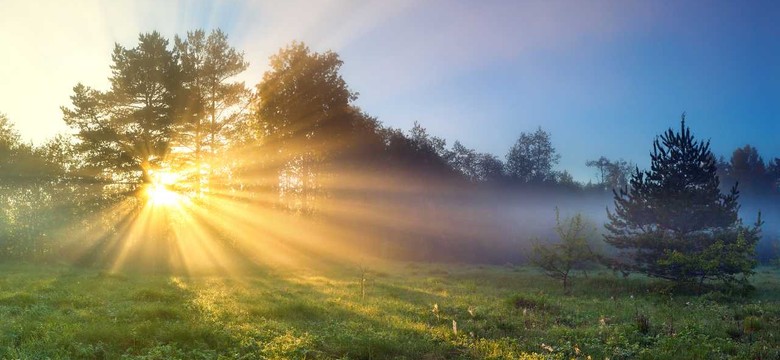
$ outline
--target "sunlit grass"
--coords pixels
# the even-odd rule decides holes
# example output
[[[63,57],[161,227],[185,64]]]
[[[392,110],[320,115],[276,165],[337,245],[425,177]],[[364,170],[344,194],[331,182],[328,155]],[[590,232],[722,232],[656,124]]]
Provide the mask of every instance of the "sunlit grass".
[[[587,358],[604,359],[776,358],[777,354],[780,313],[778,271],[761,268],[755,282],[759,290],[751,297],[741,298],[715,293],[704,296],[665,293],[666,283],[640,278],[621,279],[609,273],[591,274],[591,279],[578,279],[573,288],[574,296],[563,296],[559,284],[528,268],[411,264],[380,264],[369,271],[365,298],[360,292],[360,270],[347,266],[304,270],[266,269],[235,275],[179,276],[146,274],[110,273],[91,269],[49,266],[5,265],[0,267],[0,358],[85,358],[210,359],[219,357],[253,359],[450,359]],[[637,329],[637,313],[647,317],[650,325],[646,334]],[[452,332],[452,320],[457,321],[458,333]]]

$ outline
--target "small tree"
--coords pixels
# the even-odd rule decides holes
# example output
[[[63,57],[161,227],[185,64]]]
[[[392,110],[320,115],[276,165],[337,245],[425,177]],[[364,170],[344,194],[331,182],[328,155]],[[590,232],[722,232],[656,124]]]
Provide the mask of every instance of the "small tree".
[[[609,222],[605,226],[609,232],[605,237],[606,242],[621,251],[620,256],[610,261],[613,268],[625,271],[634,271],[675,281],[697,281],[701,284],[707,279],[719,279],[730,284],[741,273],[743,282],[756,264],[754,257],[761,222],[760,215],[754,227],[744,227],[738,216],[738,193],[735,185],[727,195],[720,192],[715,158],[709,148],[709,142],[694,141],[683,115],[679,133],[670,129],[655,140],[650,170],[641,172],[637,169],[631,178],[629,185],[614,193],[615,212],[608,211]]]
[[[537,243],[533,247],[534,254],[533,263],[542,269],[550,277],[561,280],[565,292],[569,293],[571,272],[577,269],[581,269],[590,262],[595,261],[595,255],[587,241],[595,235],[595,228],[580,213],[562,220],[558,209],[556,207],[556,224],[554,229],[562,242],[548,245]]]

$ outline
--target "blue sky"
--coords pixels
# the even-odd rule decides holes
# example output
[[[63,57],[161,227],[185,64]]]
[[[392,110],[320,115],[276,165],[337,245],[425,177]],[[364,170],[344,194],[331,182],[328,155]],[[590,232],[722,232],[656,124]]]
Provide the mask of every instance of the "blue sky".
[[[340,0],[271,2],[249,1],[83,1],[70,4],[4,0],[0,23],[0,47],[4,48],[4,66],[0,66],[0,110],[14,120],[25,138],[38,142],[64,130],[58,106],[67,105],[71,87],[80,81],[98,88],[106,87],[113,42],[132,46],[139,32],[158,30],[169,37],[197,28],[223,28],[252,65],[242,79],[254,86],[266,69],[267,57],[292,40],[305,41],[314,51],[335,50],[344,60],[343,74],[351,88],[361,94],[357,104],[387,125],[407,129],[417,120],[434,134],[502,157],[520,133],[541,127],[549,132],[562,158],[559,168],[568,170],[585,182],[594,175],[583,163],[600,156],[628,159],[646,167],[653,137],[669,127],[677,127],[683,110],[696,136],[711,139],[714,152],[726,155],[746,142],[756,146],[765,158],[780,156],[780,3],[773,1],[728,2],[708,1],[352,1]]]

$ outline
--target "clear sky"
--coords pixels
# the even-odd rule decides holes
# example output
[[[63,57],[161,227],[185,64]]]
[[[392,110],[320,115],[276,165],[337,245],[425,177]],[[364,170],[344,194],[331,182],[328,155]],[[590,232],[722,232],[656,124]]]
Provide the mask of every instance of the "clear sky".
[[[269,56],[294,39],[304,41],[315,51],[334,50],[344,59],[343,75],[352,89],[361,93],[357,104],[387,125],[406,129],[419,120],[431,133],[503,157],[520,132],[545,128],[562,156],[560,166],[586,182],[595,173],[583,163],[600,156],[628,159],[646,167],[653,137],[670,126],[678,127],[680,114],[685,111],[695,136],[711,139],[714,152],[728,156],[737,146],[752,143],[765,158],[780,157],[780,1],[522,1],[388,0],[370,1],[312,0],[280,1],[48,1],[0,0],[0,110],[14,121],[24,138],[37,143],[65,130],[59,107],[68,104],[72,86],[79,82],[105,90],[114,42],[133,47],[140,32],[158,30],[168,37],[198,28],[223,28],[252,65],[242,79],[252,86],[260,80]]]

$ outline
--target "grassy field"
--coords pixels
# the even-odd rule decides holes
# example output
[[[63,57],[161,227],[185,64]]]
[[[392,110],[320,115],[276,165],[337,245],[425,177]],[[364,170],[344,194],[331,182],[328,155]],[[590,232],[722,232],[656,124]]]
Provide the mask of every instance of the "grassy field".
[[[559,284],[529,268],[464,266],[435,264],[398,264],[372,268],[361,292],[361,270],[353,267],[324,270],[261,270],[234,276],[181,276],[138,274],[109,274],[96,269],[6,263],[0,269],[0,358],[13,359],[77,358],[94,359],[445,359],[573,359],[721,359],[780,359],[780,271],[762,267],[753,281],[758,290],[746,299],[713,292],[702,296],[670,294],[667,283],[637,277],[619,278],[606,271],[575,280],[572,296],[564,296]]]

